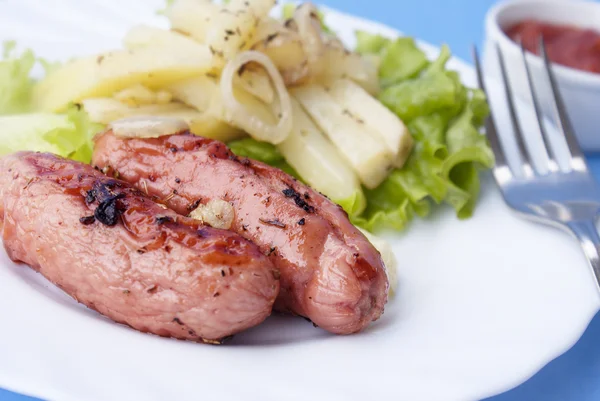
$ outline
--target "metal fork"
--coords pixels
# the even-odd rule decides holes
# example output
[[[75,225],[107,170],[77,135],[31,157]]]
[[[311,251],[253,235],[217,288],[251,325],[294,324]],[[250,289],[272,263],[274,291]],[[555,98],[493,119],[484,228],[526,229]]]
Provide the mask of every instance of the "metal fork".
[[[507,204],[521,215],[532,220],[560,228],[572,234],[578,239],[591,266],[599,289],[600,285],[600,238],[596,225],[598,214],[600,210],[600,187],[590,173],[586,162],[572,128],[549,61],[543,39],[540,39],[540,50],[552,95],[556,122],[566,141],[569,154],[569,165],[566,170],[560,167],[548,133],[543,123],[540,102],[534,86],[531,72],[521,43],[522,59],[538,125],[543,139],[543,145],[535,146],[525,140],[516,112],[504,58],[500,47],[496,45],[503,85],[507,100],[509,112],[519,154],[520,166],[512,168],[507,161],[505,150],[498,134],[492,113],[485,123],[486,132],[496,159],[493,175]],[[473,46],[473,54],[480,88],[487,93],[477,49]],[[535,166],[534,158],[545,153],[548,171],[542,171]]]

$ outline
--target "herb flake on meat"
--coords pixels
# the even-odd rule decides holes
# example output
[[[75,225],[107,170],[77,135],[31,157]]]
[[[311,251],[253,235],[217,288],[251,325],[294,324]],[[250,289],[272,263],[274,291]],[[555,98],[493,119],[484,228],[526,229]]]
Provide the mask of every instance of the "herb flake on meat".
[[[89,215],[91,216],[85,216],[80,218],[79,220],[81,224],[86,225],[90,225],[94,223],[95,221],[95,216],[93,215]]]
[[[166,223],[170,223],[174,221],[172,217],[168,216],[157,216],[156,219],[156,223],[159,225],[165,224]]]
[[[276,218],[268,220],[267,219],[259,218],[259,221],[264,224],[271,225],[282,229],[286,228],[286,224],[282,222]]]

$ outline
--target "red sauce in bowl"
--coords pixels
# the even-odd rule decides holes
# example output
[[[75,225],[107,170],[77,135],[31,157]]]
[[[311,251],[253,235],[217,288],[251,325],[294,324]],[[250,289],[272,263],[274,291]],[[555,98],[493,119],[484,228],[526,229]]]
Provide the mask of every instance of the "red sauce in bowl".
[[[539,38],[543,37],[546,44],[548,55],[551,61],[562,65],[589,72],[600,73],[600,32],[589,29],[585,29],[564,25],[556,25],[544,23],[534,20],[525,20],[506,29],[506,34],[514,41],[521,41],[526,50],[539,55]]]

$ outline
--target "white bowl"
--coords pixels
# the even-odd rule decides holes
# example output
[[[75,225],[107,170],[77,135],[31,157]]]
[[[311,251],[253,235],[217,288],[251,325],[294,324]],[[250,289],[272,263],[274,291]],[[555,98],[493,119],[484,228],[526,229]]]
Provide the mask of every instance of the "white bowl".
[[[498,44],[503,53],[514,93],[528,101],[531,99],[526,80],[526,75],[519,46],[506,35],[504,30],[514,24],[527,19],[533,19],[549,23],[572,25],[582,28],[590,28],[598,30],[600,26],[600,3],[583,1],[555,0],[519,0],[502,2],[490,9],[487,15],[485,28],[486,36],[484,51],[484,66],[486,75],[499,79],[500,74],[495,45]],[[587,151],[600,151],[600,74],[586,72],[553,63],[553,69],[571,121],[582,148]],[[527,52],[527,59],[532,72],[534,83],[542,104],[542,110],[552,121],[556,121],[550,100],[549,84],[543,68],[542,58]]]

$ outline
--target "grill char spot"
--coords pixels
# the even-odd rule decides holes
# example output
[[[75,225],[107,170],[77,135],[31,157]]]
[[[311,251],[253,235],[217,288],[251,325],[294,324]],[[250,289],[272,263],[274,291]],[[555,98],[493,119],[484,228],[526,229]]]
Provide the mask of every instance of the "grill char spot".
[[[315,208],[309,204],[304,196],[303,196],[292,188],[287,188],[281,192],[288,198],[293,199],[296,205],[308,213],[315,213]]]

